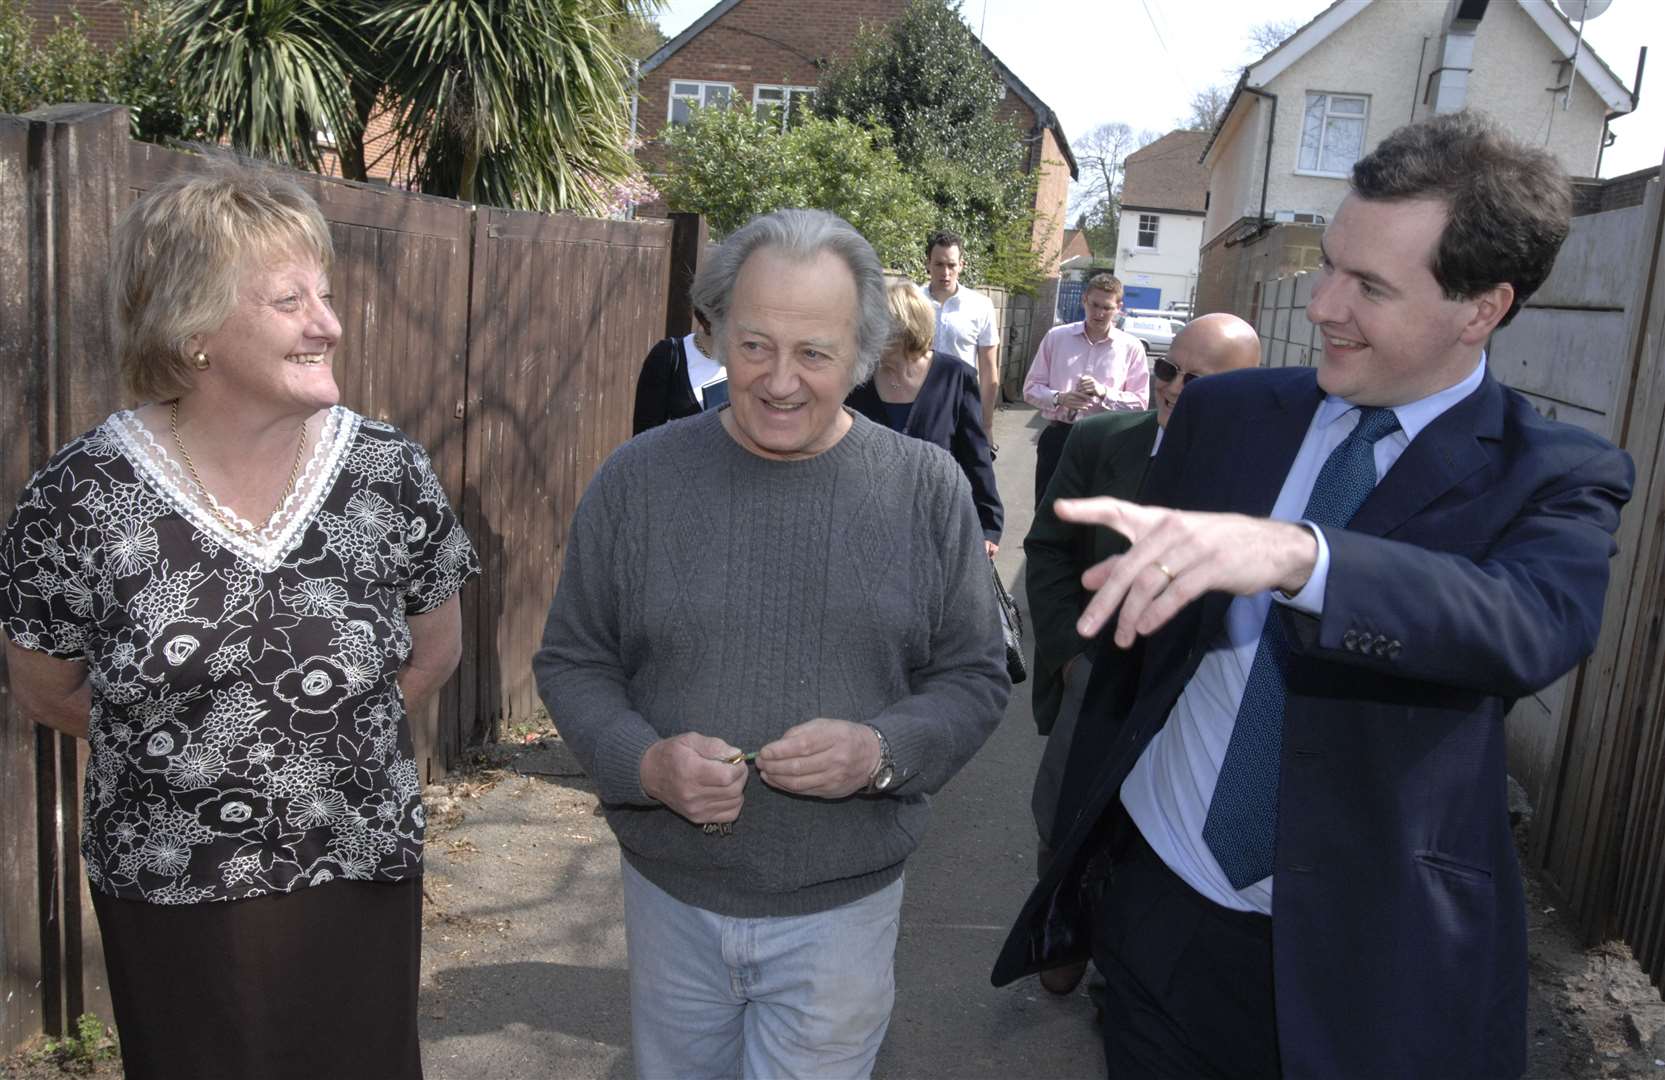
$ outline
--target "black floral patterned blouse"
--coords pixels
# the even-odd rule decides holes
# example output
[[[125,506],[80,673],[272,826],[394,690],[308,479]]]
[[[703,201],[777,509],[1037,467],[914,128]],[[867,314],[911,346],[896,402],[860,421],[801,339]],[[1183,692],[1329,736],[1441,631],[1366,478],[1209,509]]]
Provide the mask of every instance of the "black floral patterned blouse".
[[[331,410],[296,492],[266,526],[242,535],[226,527],[199,499],[207,499],[131,412],[120,412],[60,450],[31,481],[0,541],[0,626],[17,646],[87,663],[92,697],[82,847],[92,887],[117,897],[176,904],[251,897],[344,879],[396,881],[420,874],[424,828],[421,785],[396,674],[411,653],[408,616],[436,609],[479,569],[476,559],[423,450],[396,430],[338,407]]]

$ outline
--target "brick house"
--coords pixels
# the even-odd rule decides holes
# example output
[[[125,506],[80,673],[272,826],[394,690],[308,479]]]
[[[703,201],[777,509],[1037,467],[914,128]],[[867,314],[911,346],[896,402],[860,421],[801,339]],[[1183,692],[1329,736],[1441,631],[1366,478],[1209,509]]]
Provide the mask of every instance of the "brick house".
[[[721,0],[641,64],[633,107],[634,133],[645,142],[638,156],[650,174],[664,165],[659,135],[666,126],[684,121],[691,107],[747,102],[757,109],[775,110],[784,122],[795,110],[807,108],[827,63],[845,56],[861,28],[881,26],[902,13],[906,0],[831,0],[803,5],[794,0]],[[1035,245],[1054,276],[1062,247],[1068,189],[1078,170],[1057,115],[985,47],[1006,91],[999,109],[1025,147],[1024,172],[1037,175]],[[664,212],[660,206],[640,208],[646,213]]]
[[[27,0],[24,6],[25,14],[35,22],[33,37],[36,44],[41,43],[61,26],[67,25],[75,14],[80,14],[86,35],[93,44],[105,48],[118,44],[127,38],[131,17],[129,0]]]

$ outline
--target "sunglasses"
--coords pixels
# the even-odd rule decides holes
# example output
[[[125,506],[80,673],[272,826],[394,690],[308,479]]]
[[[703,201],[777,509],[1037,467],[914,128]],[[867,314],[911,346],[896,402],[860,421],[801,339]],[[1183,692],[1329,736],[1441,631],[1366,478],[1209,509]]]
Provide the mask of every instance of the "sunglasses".
[[[1183,385],[1187,385],[1195,379],[1202,377],[1202,373],[1184,372],[1166,358],[1157,357],[1152,359],[1152,367],[1155,377],[1162,382],[1170,382],[1183,373]]]

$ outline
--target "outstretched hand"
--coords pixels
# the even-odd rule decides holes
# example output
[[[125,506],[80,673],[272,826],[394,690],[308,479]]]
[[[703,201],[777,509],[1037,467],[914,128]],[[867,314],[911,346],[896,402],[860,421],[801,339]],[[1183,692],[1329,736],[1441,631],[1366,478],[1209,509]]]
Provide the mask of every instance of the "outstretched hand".
[[[1120,607],[1113,638],[1118,647],[1129,648],[1139,636],[1152,635],[1195,598],[1213,590],[1248,596],[1277,587],[1290,595],[1299,591],[1310,577],[1317,558],[1317,542],[1305,526],[1243,515],[1180,511],[1105,497],[1056,500],[1053,510],[1062,521],[1105,526],[1129,538],[1131,548],[1088,569],[1081,578],[1085,587],[1097,591],[1078,621],[1077,630],[1084,637],[1094,637]]]

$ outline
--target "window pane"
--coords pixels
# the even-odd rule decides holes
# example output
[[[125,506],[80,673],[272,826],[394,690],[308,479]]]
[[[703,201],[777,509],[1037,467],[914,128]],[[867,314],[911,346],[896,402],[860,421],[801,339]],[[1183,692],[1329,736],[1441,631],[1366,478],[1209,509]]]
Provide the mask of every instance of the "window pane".
[[[729,103],[731,96],[731,87],[724,85],[709,85],[704,88],[704,104],[709,107],[726,107]]]
[[[1362,116],[1366,113],[1366,103],[1364,98],[1331,96],[1330,101],[1330,113],[1335,114],[1342,114]]]
[[[779,87],[756,87],[754,97],[757,102],[767,102],[778,103],[784,101],[784,89]]]
[[[1347,172],[1361,155],[1364,126],[1363,119],[1333,117],[1328,121],[1320,167],[1321,171],[1339,173]]]
[[[672,82],[672,95],[683,96],[697,96],[699,93],[699,83]]]
[[[1319,162],[1319,150],[1321,142],[1324,119],[1326,95],[1309,94],[1303,123],[1298,164],[1301,169],[1317,170]]]
[[[690,115],[690,99],[682,97],[672,99],[669,121],[673,124],[684,124],[688,122]]]

